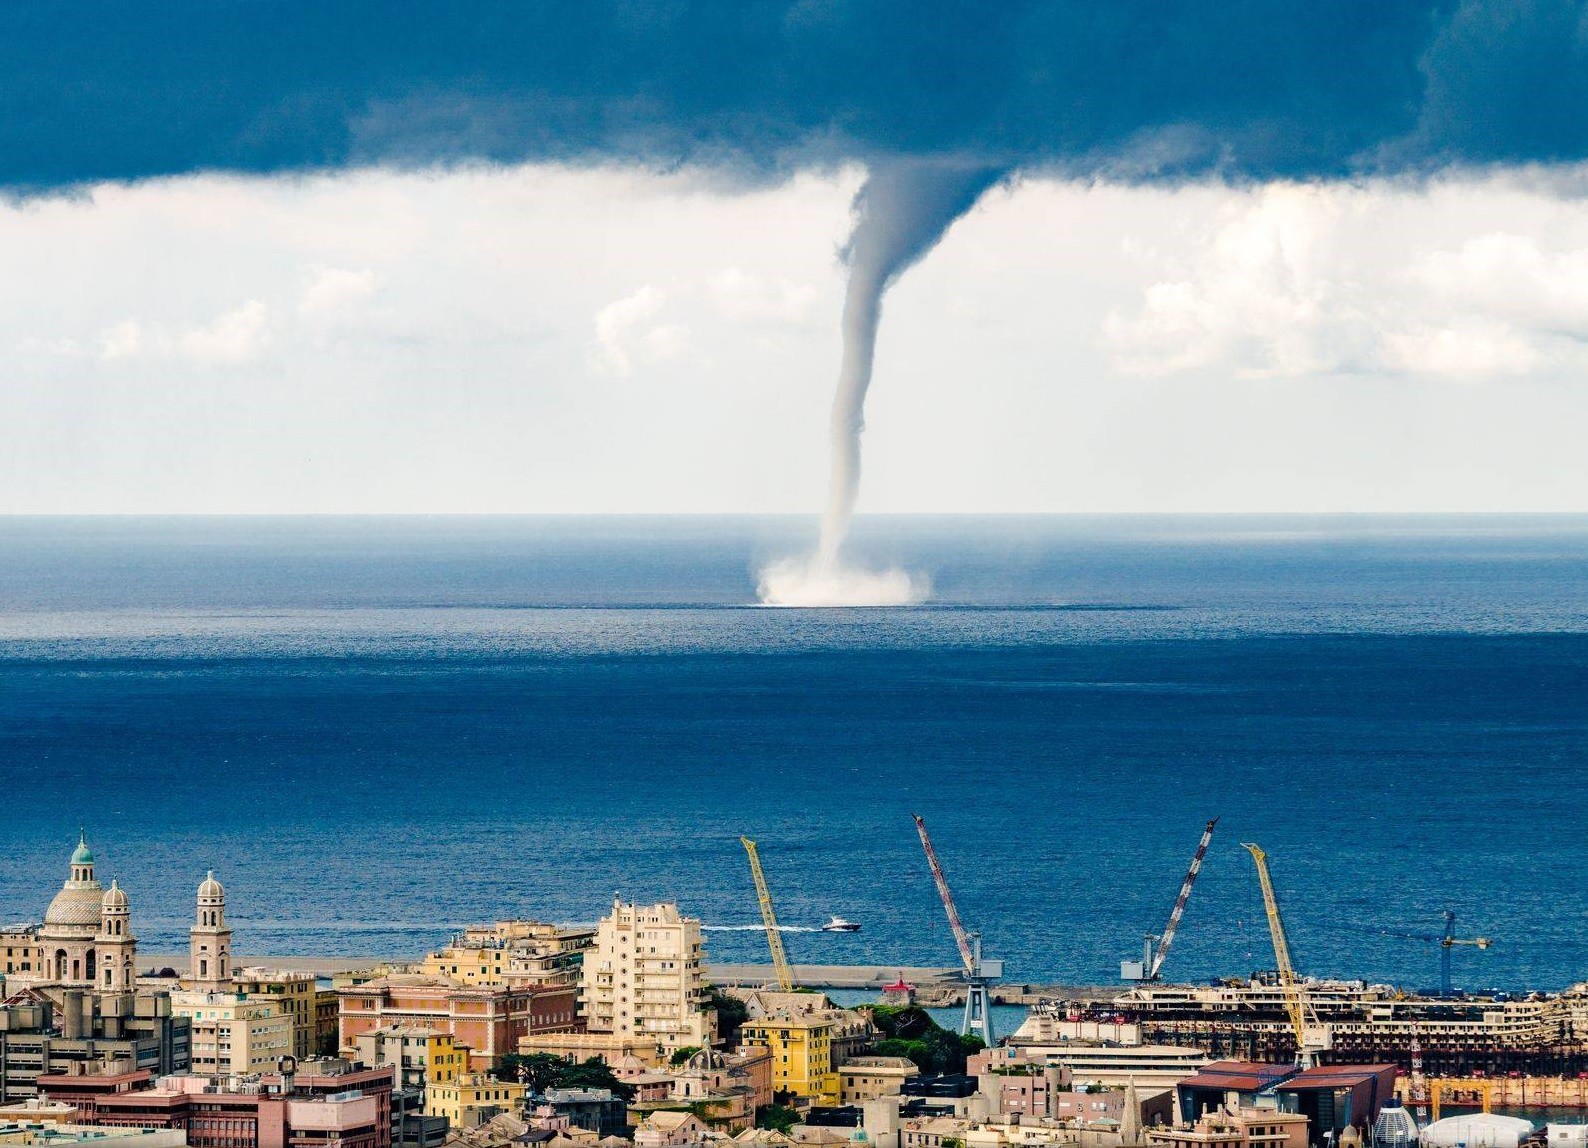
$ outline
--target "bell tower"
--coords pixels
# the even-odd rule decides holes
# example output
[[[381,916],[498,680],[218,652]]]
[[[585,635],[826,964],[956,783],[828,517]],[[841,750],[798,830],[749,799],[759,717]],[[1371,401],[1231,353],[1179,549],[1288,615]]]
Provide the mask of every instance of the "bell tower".
[[[198,888],[195,925],[190,929],[190,959],[189,980],[192,988],[204,991],[223,991],[232,988],[231,930],[225,919],[225,896],[224,889],[211,870]]]
[[[100,931],[94,942],[98,960],[98,986],[103,992],[116,994],[133,993],[135,984],[136,939],[131,932],[129,903],[126,894],[114,880],[102,898]]]

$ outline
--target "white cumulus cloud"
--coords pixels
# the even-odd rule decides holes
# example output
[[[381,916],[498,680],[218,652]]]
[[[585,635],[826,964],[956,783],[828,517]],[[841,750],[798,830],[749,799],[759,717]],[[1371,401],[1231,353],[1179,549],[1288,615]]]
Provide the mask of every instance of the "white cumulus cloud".
[[[804,322],[819,294],[813,285],[795,283],[785,278],[752,275],[736,267],[730,267],[710,277],[706,282],[707,293],[720,314],[729,319],[740,321],[768,321],[793,324]]]
[[[263,302],[251,300],[221,315],[210,323],[187,330],[176,339],[175,348],[178,354],[193,361],[203,363],[239,363],[254,357],[262,350],[268,339],[268,310]]]
[[[106,329],[101,333],[99,341],[101,360],[108,362],[132,358],[138,354],[143,345],[143,337],[142,326],[135,320],[128,319],[119,322]]]
[[[299,313],[308,316],[321,315],[340,310],[374,295],[380,285],[380,278],[373,270],[326,267],[319,269],[311,283],[305,289],[298,305]]]
[[[645,285],[637,291],[602,308],[595,317],[595,345],[590,356],[592,366],[601,372],[619,376],[631,375],[639,361],[655,362],[677,357],[687,350],[689,343],[689,329],[680,323],[657,321],[668,300],[666,293],[651,285]]]
[[[1150,377],[1215,366],[1245,377],[1317,375],[1346,372],[1469,378],[1515,375],[1582,362],[1588,330],[1588,248],[1551,249],[1537,236],[1496,231],[1470,238],[1453,248],[1432,243],[1392,217],[1415,208],[1416,195],[1378,188],[1275,185],[1236,198],[1178,260],[1157,256],[1166,275],[1144,286],[1135,311],[1115,307],[1103,319],[1103,344],[1116,371]]]

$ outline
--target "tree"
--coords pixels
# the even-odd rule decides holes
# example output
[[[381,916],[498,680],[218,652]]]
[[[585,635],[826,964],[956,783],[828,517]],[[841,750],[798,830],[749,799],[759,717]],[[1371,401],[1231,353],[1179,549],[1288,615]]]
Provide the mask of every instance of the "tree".
[[[965,1072],[967,1056],[986,1047],[978,1036],[957,1034],[943,1028],[924,1010],[916,1006],[875,1006],[872,1010],[873,1022],[884,1038],[875,1045],[877,1055],[908,1057],[925,1074],[957,1074]]]
[[[799,1120],[799,1113],[793,1107],[778,1104],[760,1106],[756,1109],[755,1122],[757,1128],[770,1129],[787,1134]]]
[[[547,1053],[535,1053],[527,1056],[505,1054],[499,1058],[498,1071],[500,1079],[524,1082],[533,1094],[541,1094],[551,1088],[584,1088],[607,1089],[625,1101],[632,1099],[636,1089],[617,1078],[607,1064],[595,1057],[579,1063]]]
[[[743,1000],[724,991],[715,986],[707,986],[706,990],[709,1006],[716,1010],[718,1037],[731,1046],[736,1044],[738,1031],[748,1019],[747,1006]]]
[[[670,1064],[675,1067],[684,1065],[692,1056],[701,1051],[700,1046],[684,1046],[675,1051],[670,1058]]]

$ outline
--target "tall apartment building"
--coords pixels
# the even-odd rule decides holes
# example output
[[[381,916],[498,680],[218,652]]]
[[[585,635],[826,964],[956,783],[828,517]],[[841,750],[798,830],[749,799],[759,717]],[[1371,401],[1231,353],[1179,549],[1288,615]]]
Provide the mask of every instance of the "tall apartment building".
[[[599,921],[594,948],[585,955],[581,1002],[590,1033],[609,1033],[618,1038],[654,1039],[661,1050],[669,1054],[681,1048],[709,1046],[716,1038],[716,1014],[708,1005],[703,973],[705,954],[699,919],[680,915],[677,904],[634,905],[615,897],[611,913]]]
[[[577,987],[584,953],[592,946],[596,930],[586,927],[565,927],[529,920],[508,920],[489,925],[471,926],[453,938],[452,944],[426,957],[421,972],[431,976],[443,976],[468,986],[484,985]]]
[[[317,1009],[320,997],[314,973],[270,969],[259,967],[248,967],[234,971],[231,989],[246,1000],[275,1002],[290,1019],[292,1034],[292,1053],[301,1060],[325,1052],[320,1045]],[[334,1018],[334,996],[332,1006]]]
[[[195,990],[180,990],[171,994],[173,1015],[189,1018],[191,1026],[191,1066],[194,1073],[219,1075],[260,1073],[275,1070],[282,1058],[294,1054],[293,1018],[284,1012],[281,1001],[248,997],[238,993]]]

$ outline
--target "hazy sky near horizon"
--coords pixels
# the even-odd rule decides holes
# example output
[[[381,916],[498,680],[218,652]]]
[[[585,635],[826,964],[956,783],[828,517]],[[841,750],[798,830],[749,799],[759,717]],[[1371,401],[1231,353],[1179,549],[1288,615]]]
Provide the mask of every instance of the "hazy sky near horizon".
[[[838,257],[860,171],[816,173],[748,190],[724,190],[697,176],[539,165],[399,173],[374,170],[298,178],[186,176],[0,205],[0,512],[814,512],[821,504],[844,275]],[[1391,182],[1118,188],[1031,178],[989,195],[888,298],[868,419],[862,511],[1587,510],[1588,212],[1570,192],[1572,171],[1445,179],[1419,189]]]

